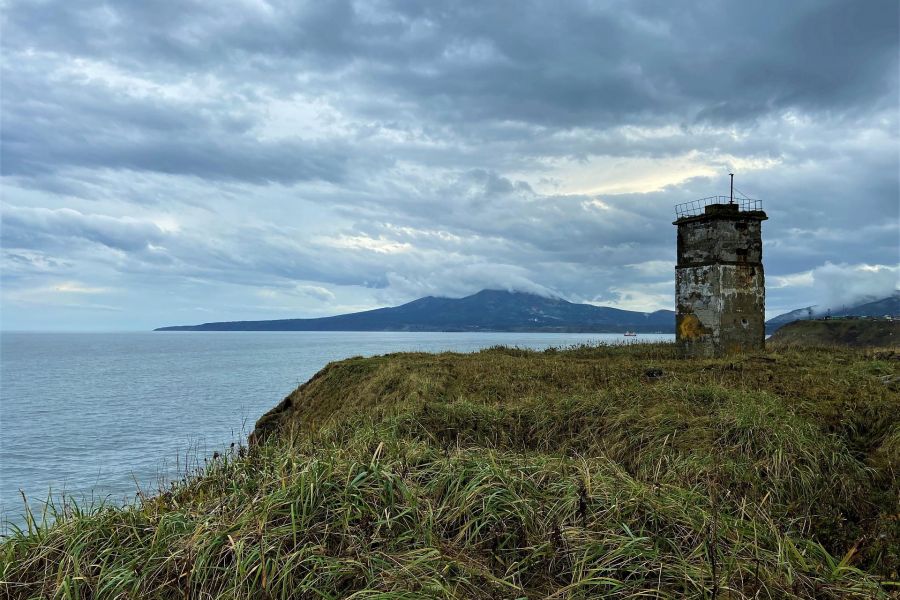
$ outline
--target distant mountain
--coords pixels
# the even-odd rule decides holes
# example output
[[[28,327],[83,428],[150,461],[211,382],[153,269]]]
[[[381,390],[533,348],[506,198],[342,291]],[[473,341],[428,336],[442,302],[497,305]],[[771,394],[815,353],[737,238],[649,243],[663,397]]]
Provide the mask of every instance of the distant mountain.
[[[321,318],[223,322],[206,323],[198,325],[161,327],[155,331],[495,331],[518,332],[603,332],[614,333],[629,330],[642,333],[674,333],[674,311],[663,310],[647,313],[573,303],[560,299],[549,298],[530,293],[493,290],[484,290],[473,295],[458,299],[434,297],[425,297],[400,306]]]
[[[770,334],[785,324],[795,321],[820,318],[827,315],[836,316],[856,316],[879,317],[886,315],[900,315],[900,290],[890,296],[877,300],[865,302],[847,307],[843,306],[838,309],[824,310],[814,306],[797,309],[773,318],[766,322],[766,329]]]
[[[815,306],[808,306],[810,307],[799,308],[772,318],[766,322],[766,331],[770,333],[787,324],[795,321],[812,319],[816,318]]]

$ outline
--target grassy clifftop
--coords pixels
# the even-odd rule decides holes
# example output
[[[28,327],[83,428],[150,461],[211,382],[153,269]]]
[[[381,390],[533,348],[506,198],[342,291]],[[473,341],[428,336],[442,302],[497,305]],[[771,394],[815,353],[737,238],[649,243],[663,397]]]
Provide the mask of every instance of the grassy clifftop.
[[[430,598],[584,598],[603,597],[810,598],[885,597],[897,591],[900,539],[897,504],[900,493],[900,395],[884,381],[899,371],[897,362],[857,350],[788,351],[723,360],[679,361],[668,344],[537,352],[498,348],[474,354],[402,354],[332,363],[259,421],[251,449],[212,460],[204,470],[133,506],[86,512],[68,506],[55,524],[10,537],[0,547],[0,584],[11,597],[107,597]]]
[[[900,345],[900,320],[891,321],[883,319],[845,319],[828,320],[804,320],[791,322],[778,329],[769,340],[769,344],[775,346],[840,346],[863,347],[884,347]]]

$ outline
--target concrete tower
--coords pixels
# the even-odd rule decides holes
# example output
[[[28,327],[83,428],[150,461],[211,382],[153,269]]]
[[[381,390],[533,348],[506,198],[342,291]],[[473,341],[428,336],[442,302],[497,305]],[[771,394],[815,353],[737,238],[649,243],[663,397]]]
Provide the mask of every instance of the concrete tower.
[[[749,351],[758,351],[764,349],[765,329],[764,309],[765,295],[762,255],[761,222],[767,218],[760,201],[743,198],[736,199],[732,196],[716,196],[676,206],[677,246],[676,287],[676,342],[683,357],[714,357]]]

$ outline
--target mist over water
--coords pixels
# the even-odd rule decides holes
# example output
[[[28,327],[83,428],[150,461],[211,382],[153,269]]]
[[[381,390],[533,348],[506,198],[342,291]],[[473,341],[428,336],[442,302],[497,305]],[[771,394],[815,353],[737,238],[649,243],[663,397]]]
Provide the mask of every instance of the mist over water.
[[[139,488],[152,491],[159,483],[184,471],[184,459],[202,463],[202,457],[245,439],[257,418],[330,361],[358,355],[371,355],[402,351],[472,351],[500,344],[538,349],[588,343],[674,340],[671,334],[644,334],[628,339],[618,334],[437,333],[331,332],[218,332],[140,333],[2,333],[0,342],[0,533],[11,524],[23,525],[21,489],[37,514],[49,492],[120,502],[132,499]]]

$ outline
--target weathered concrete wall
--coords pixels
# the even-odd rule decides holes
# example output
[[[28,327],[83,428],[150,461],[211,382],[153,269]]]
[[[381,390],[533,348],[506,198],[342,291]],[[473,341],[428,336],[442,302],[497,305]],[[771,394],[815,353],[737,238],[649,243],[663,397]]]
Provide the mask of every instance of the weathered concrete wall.
[[[676,270],[676,338],[683,356],[711,357],[763,349],[765,336],[764,321],[765,291],[762,261],[761,222],[767,217],[761,212],[746,213],[728,210],[726,214],[709,214],[675,221],[678,228],[678,260]]]
[[[722,218],[704,219],[686,222],[678,226],[678,266],[703,265],[717,263],[738,263],[761,264],[762,257],[761,224],[760,219],[748,218]]]
[[[759,265],[736,265],[714,264],[704,266],[680,268],[676,269],[676,337],[682,353],[686,356],[701,356],[710,357],[762,349],[764,344],[764,306],[765,300],[763,268]]]

